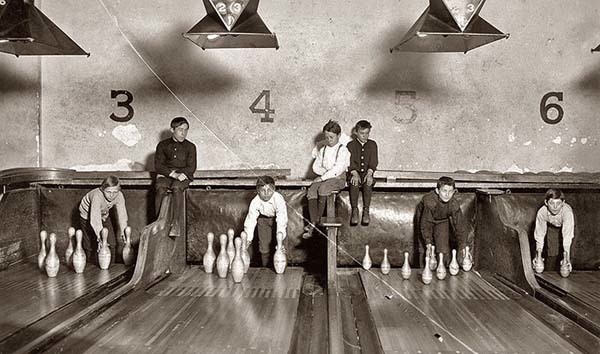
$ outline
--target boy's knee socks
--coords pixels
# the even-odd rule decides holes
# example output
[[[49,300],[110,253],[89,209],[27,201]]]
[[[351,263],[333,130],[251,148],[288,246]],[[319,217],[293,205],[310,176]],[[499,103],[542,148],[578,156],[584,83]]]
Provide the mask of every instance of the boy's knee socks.
[[[317,199],[308,199],[309,216],[310,220],[311,223],[316,224],[318,223],[319,216],[318,215],[318,203]]]
[[[319,196],[318,199],[318,212],[317,223],[323,215],[323,213],[325,209],[327,201],[327,196]]]

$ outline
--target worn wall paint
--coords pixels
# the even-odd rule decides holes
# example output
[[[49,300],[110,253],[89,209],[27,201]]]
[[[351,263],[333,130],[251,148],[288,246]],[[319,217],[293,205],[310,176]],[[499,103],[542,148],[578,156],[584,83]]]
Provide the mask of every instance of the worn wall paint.
[[[128,2],[111,0],[45,0],[42,10],[86,50],[92,53],[91,57],[44,58],[42,74],[42,149],[45,165],[63,167],[114,164],[122,158],[134,162],[129,165],[152,168],[153,152],[158,140],[168,135],[168,123],[173,116],[184,115],[191,119],[189,138],[199,146],[199,168],[227,168],[257,166],[291,168],[293,177],[304,176],[310,165],[310,149],[327,119],[339,120],[347,134],[358,119],[369,119],[373,124],[372,138],[380,143],[380,169],[427,170],[510,170],[514,166],[523,171],[599,171],[600,120],[596,119],[600,103],[600,54],[589,53],[600,41],[596,32],[600,3],[584,0],[570,1],[519,2],[487,1],[480,16],[512,36],[465,54],[459,53],[389,53],[428,5],[427,1],[340,0],[322,1],[260,1],[259,12],[267,25],[279,36],[280,50],[202,50],[180,36],[206,14],[200,1],[134,0]],[[548,125],[540,119],[539,107],[542,96],[549,91],[563,91],[565,116],[560,124]],[[130,122],[121,123],[108,119],[111,113],[123,114],[109,91],[123,89],[133,93],[135,114]],[[247,108],[262,90],[270,90],[275,122],[265,124]],[[141,136],[133,145],[113,134],[118,127],[133,124]],[[177,97],[170,93],[129,46],[120,31]],[[414,92],[414,97],[397,95],[395,91]],[[116,17],[109,17],[101,3]]]

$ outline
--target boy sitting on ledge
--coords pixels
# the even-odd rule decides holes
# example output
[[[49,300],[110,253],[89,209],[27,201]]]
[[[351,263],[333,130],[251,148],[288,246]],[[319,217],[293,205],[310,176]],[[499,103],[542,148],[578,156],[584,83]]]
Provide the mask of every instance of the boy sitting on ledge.
[[[307,192],[309,215],[310,220],[308,224],[304,229],[303,239],[307,239],[313,236],[313,230],[320,221],[320,219],[325,209],[327,197],[334,191],[345,188],[345,181],[346,173],[350,160],[350,153],[346,146],[346,142],[340,141],[341,127],[336,121],[329,120],[323,128],[326,139],[326,145],[319,149],[312,166],[314,172],[319,176],[314,179]]]

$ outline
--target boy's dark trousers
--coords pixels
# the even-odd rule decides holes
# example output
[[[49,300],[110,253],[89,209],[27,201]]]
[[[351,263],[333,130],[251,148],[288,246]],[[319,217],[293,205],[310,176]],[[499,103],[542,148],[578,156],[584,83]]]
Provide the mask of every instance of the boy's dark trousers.
[[[269,266],[270,262],[270,250],[275,247],[271,247],[273,236],[276,230],[275,225],[275,217],[269,217],[260,215],[257,220],[257,229],[259,241],[259,252],[261,255],[261,263],[263,267]]]
[[[350,184],[350,202],[352,208],[358,208],[358,198],[360,193],[361,185],[362,187],[363,205],[363,209],[368,209],[370,206],[371,199],[373,187],[368,185],[364,182],[356,186]]]
[[[362,186],[363,206],[363,218],[362,223],[367,225],[370,221],[369,214],[369,210],[372,196],[373,186],[368,184],[364,180],[365,175],[360,177],[362,182],[357,185],[352,185],[350,181],[348,181],[349,188],[350,201],[352,212],[353,217],[351,221],[352,225],[358,223],[358,199],[360,192]]]
[[[560,262],[563,258],[563,249],[561,241],[562,237],[561,228],[548,224],[546,237],[545,238],[546,246],[543,255],[545,259],[545,268],[549,270],[557,270],[560,266]]]
[[[437,260],[439,261],[439,253],[443,253],[444,257],[444,262],[447,266],[451,260],[449,259],[450,253],[450,247],[449,243],[450,239],[450,219],[445,220],[440,222],[434,223],[433,234],[435,249],[435,255]]]

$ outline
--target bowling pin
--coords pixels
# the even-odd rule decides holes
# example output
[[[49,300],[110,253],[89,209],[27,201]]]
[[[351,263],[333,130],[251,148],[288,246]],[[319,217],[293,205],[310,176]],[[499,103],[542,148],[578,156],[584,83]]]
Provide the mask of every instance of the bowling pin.
[[[42,230],[40,233],[40,240],[41,244],[40,247],[40,251],[38,255],[38,267],[40,270],[44,270],[44,265],[47,254],[46,248],[47,232],[48,231]]]
[[[425,259],[425,266],[422,273],[422,282],[427,285],[429,285],[431,282],[433,277],[432,272],[430,268],[430,260],[429,256],[426,256]]]
[[[388,252],[386,248],[384,248],[384,256],[381,265],[381,272],[385,275],[389,274],[391,267],[388,258]]]
[[[365,254],[363,259],[362,266],[365,270],[369,270],[371,268],[372,264],[372,262],[369,253],[369,246],[367,245],[365,245]]]
[[[207,250],[204,255],[203,258],[203,264],[205,272],[209,274],[213,272],[214,265],[216,258],[216,256],[213,249],[214,235],[211,231],[207,235]]]
[[[440,280],[442,280],[446,278],[447,272],[445,265],[443,261],[443,253],[440,252],[439,255],[439,261],[438,266],[436,272],[436,277]]]
[[[242,259],[244,262],[244,273],[247,273],[249,269],[250,265],[250,255],[248,251],[248,247],[247,234],[245,231],[242,231],[240,235],[241,235],[242,243]]]
[[[457,275],[459,272],[460,267],[457,261],[456,254],[457,254],[456,249],[453,249],[452,252],[452,258],[451,262],[449,266],[449,273],[453,276]]]
[[[541,273],[544,271],[544,260],[541,255],[542,250],[537,250],[536,255],[532,263],[533,263],[533,268],[535,272],[540,274]]]
[[[235,256],[234,235],[234,230],[230,228],[227,232],[228,242],[226,247],[226,251],[229,258],[229,267],[231,267],[231,263],[232,263]]]
[[[471,270],[473,264],[472,257],[471,252],[470,254],[469,246],[466,246],[464,250],[464,255],[462,263],[462,267],[465,272],[467,272]]]
[[[226,278],[230,262],[229,263],[229,258],[226,251],[227,241],[227,235],[221,234],[219,239],[220,241],[220,251],[216,261],[217,273],[220,278]]]
[[[273,262],[276,274],[280,274],[284,273],[287,263],[287,259],[286,255],[283,251],[283,234],[279,231],[276,236],[277,240],[276,251],[274,255]]]
[[[76,242],[75,250],[72,257],[72,261],[73,267],[76,273],[83,273],[85,268],[86,262],[86,254],[82,246],[82,242],[83,234],[81,230],[77,230],[75,234]]]
[[[235,247],[235,253],[234,258],[231,264],[231,272],[234,283],[241,283],[244,276],[244,264],[241,256],[242,250],[242,242],[240,237],[234,239]]]
[[[69,227],[67,232],[68,236],[68,245],[67,249],[65,253],[65,259],[67,266],[72,263],[71,262],[71,258],[73,254],[74,250],[72,240],[75,235],[75,228],[71,227]]]
[[[56,276],[59,270],[60,264],[59,258],[56,252],[55,244],[56,244],[56,233],[50,233],[49,238],[49,242],[50,244],[48,253],[46,257],[45,265],[45,269],[48,276],[52,278]]]
[[[561,264],[559,272],[560,272],[560,274],[563,278],[567,278],[569,276],[572,271],[572,265],[571,265],[569,256],[569,252],[565,251],[564,251],[563,255],[563,259],[560,264]]]
[[[437,267],[437,262],[435,250],[435,245],[432,244],[431,247],[431,252],[429,256],[430,258],[430,270],[432,271],[436,271]]]
[[[411,272],[411,267],[409,263],[409,254],[408,252],[404,252],[404,262],[401,270],[401,274],[403,278],[405,280],[410,278]]]
[[[135,251],[131,243],[131,227],[127,226],[124,231],[124,235],[125,239],[124,246],[122,252],[123,263],[127,266],[131,265],[135,262],[136,258]]]
[[[111,260],[111,254],[108,242],[107,243],[108,231],[107,227],[101,230],[101,242],[99,246],[98,255],[98,262],[101,269],[105,270],[109,268]]]

